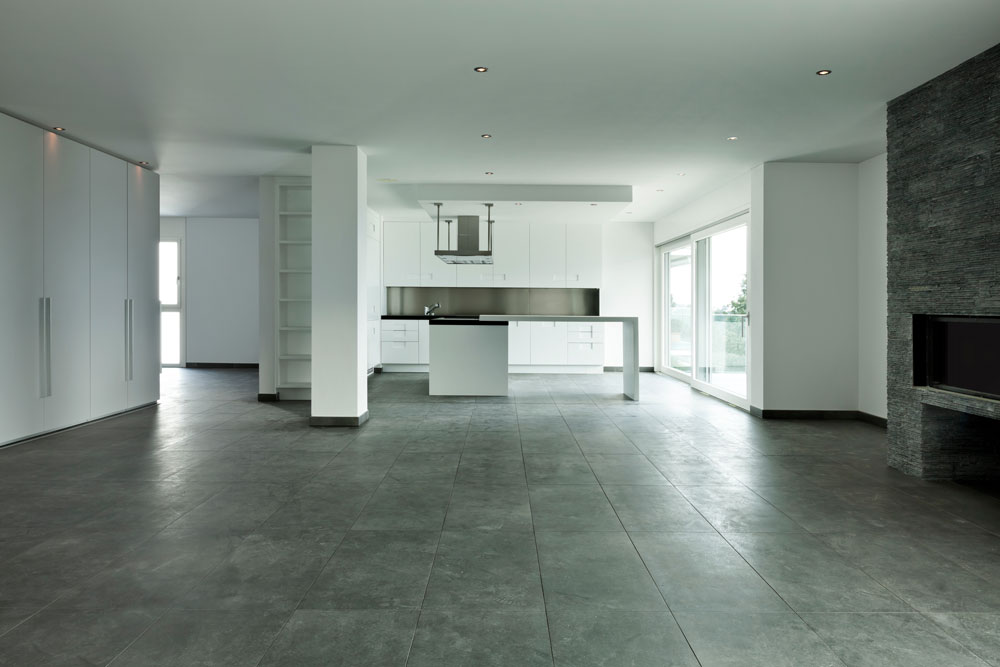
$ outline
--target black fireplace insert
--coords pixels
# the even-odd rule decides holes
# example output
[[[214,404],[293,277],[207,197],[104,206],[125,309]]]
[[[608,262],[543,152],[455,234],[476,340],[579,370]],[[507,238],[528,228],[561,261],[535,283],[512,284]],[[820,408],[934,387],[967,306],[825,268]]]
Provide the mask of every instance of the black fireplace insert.
[[[913,321],[914,385],[935,387],[946,390],[995,399],[1000,399],[1000,317],[937,315],[915,315]]]

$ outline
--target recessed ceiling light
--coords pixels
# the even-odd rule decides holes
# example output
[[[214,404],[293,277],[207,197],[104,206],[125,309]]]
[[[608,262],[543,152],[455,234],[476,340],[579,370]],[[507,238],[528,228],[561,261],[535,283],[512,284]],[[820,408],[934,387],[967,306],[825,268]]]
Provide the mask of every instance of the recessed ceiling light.
[[[514,205],[516,206],[520,206],[523,204],[519,202],[515,202]]]
[[[150,162],[146,161],[139,161],[138,164],[144,166],[148,166]]]
[[[485,139],[491,138],[493,136],[490,134],[481,134],[481,137]]]
[[[484,175],[494,175],[494,172],[490,171],[488,171],[484,173],[486,174]]]
[[[597,203],[591,203],[590,206],[594,207],[598,205]]]
[[[820,76],[825,76],[829,75],[833,72],[832,71],[827,69],[823,69],[816,71],[816,74]]]
[[[474,67],[474,71],[478,73],[484,73],[488,71],[488,68],[484,66],[476,66],[478,67]]]
[[[627,211],[626,214],[633,214],[633,212],[631,211]]]
[[[52,128],[54,131],[61,132],[65,132],[65,128],[57,126]]]
[[[678,172],[677,175],[681,177],[686,176],[686,172]]]
[[[739,137],[735,136],[729,136],[731,137],[727,137],[727,141],[737,141]]]
[[[656,192],[664,192],[664,190],[662,189],[657,189]]]

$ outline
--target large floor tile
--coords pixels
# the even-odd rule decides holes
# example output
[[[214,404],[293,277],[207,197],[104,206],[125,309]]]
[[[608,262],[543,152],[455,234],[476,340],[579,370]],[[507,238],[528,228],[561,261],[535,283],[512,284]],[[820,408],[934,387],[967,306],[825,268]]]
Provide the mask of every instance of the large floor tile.
[[[533,524],[538,531],[549,530],[570,530],[619,531],[623,528],[604,492],[598,485],[541,485],[529,487],[529,491]]]
[[[724,539],[716,533],[651,533],[635,532],[630,535],[644,563],[652,575],[670,608],[675,611],[788,611],[788,606]]]
[[[524,460],[526,474],[528,483],[534,485],[566,484],[594,484],[598,483],[587,460],[582,454],[529,454],[525,453]]]
[[[673,618],[669,612],[644,612],[577,610],[553,610],[549,615],[549,627],[556,667],[618,667],[625,664],[634,667],[661,667],[665,665],[680,667],[697,667],[698,662]]]
[[[259,664],[263,667],[325,667],[333,665],[376,665],[390,667],[405,665],[418,615],[417,611],[339,611],[298,610],[290,619]]]
[[[374,493],[353,525],[355,530],[441,530],[452,491],[452,484],[401,484],[393,482],[383,482]]]
[[[306,609],[409,609],[418,608],[423,598],[440,534],[435,531],[351,531],[345,537],[314,583],[299,607]]]
[[[591,453],[586,456],[590,465],[601,484],[654,485],[668,485],[667,480],[644,455],[597,454]]]
[[[154,614],[138,610],[71,612],[44,610],[0,636],[0,665],[15,667],[31,665],[105,665],[127,647],[157,618]]]
[[[933,620],[952,637],[975,654],[992,665],[1000,665],[1000,614],[976,613],[936,613],[927,615]]]
[[[684,495],[713,526],[723,533],[738,532],[790,532],[803,531],[802,527],[745,487],[729,486],[720,487],[710,486],[679,487]]]
[[[938,667],[944,665],[951,667],[986,667],[986,663],[974,655],[924,616],[916,613],[876,613],[856,614],[810,613],[801,615],[806,623],[826,642],[848,667]]]
[[[666,609],[663,599],[628,536],[622,532],[541,532],[536,535],[546,606],[547,610],[573,608],[638,611],[661,611]]]
[[[631,531],[688,532],[717,532],[705,519],[687,500],[679,491],[671,486],[654,485],[638,486],[604,484],[603,488],[614,509],[626,530]]]
[[[446,531],[442,534],[423,605],[423,609],[472,609],[507,610],[544,609],[534,537],[530,532],[467,530],[463,531]]]
[[[702,667],[836,667],[843,667],[844,663],[795,613],[712,613],[676,612],[675,616]]]
[[[445,611],[426,611],[421,614],[406,667],[465,667],[473,664],[479,667],[507,667],[515,664],[521,667],[552,666],[551,650],[544,612],[525,611],[517,612],[479,611],[467,612]]]
[[[798,533],[737,533],[728,536],[728,540],[742,556],[794,610],[801,612],[816,611],[844,612],[913,611],[910,607],[860,569],[851,565],[830,548],[811,535]]]
[[[114,665],[125,667],[217,667],[256,665],[287,619],[290,612],[258,611],[185,611],[170,611],[162,617],[114,661]]]
[[[516,485],[490,485],[456,484],[446,516],[445,523],[445,530],[532,530],[532,517],[527,487]]]

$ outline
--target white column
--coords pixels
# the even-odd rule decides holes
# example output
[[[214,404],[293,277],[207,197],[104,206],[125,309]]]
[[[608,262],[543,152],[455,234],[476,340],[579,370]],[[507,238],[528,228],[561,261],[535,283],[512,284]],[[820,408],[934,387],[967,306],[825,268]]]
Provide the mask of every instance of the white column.
[[[367,389],[366,283],[367,157],[357,146],[314,146],[312,150],[312,396],[310,424],[320,426],[357,426],[368,420]]]

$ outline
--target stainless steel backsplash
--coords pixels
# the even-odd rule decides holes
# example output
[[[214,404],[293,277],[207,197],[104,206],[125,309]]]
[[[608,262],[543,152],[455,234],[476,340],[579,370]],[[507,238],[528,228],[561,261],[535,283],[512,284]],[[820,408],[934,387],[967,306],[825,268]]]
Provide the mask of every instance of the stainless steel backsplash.
[[[388,315],[423,315],[424,307],[439,303],[438,314],[451,315],[510,314],[548,315],[582,315],[595,316],[600,314],[600,290],[577,288],[470,288],[448,287],[387,287],[386,309]]]

